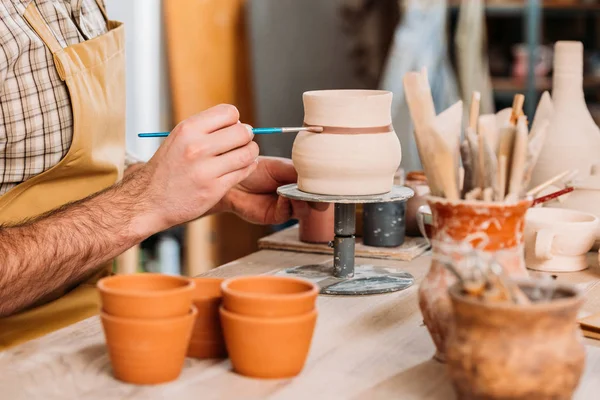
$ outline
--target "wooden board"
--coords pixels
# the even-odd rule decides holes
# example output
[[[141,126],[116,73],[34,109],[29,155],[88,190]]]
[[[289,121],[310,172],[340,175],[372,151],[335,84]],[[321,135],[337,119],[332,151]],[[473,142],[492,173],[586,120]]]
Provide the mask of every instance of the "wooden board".
[[[319,317],[308,359],[303,371],[297,378],[282,380],[263,380],[246,378],[234,373],[228,360],[186,360],[180,379],[168,384],[144,387],[121,383],[113,378],[99,319],[94,317],[39,339],[0,353],[0,398],[13,400],[52,399],[107,399],[152,400],[167,399],[188,400],[269,399],[403,399],[456,400],[444,366],[431,359],[435,348],[422,322],[417,299],[418,284],[426,273],[431,260],[430,256],[421,256],[410,262],[388,260],[390,266],[403,269],[415,276],[418,283],[405,291],[381,295],[354,297],[319,296],[317,303]],[[298,265],[326,262],[331,258],[326,255],[276,251],[261,251],[211,271],[209,275],[224,277],[268,273]],[[600,341],[585,339],[587,356],[585,372],[574,398],[578,400],[597,399],[600,392]],[[559,274],[558,280],[578,284],[585,292],[588,300],[584,306],[585,312],[594,313],[600,311],[599,269],[595,264],[592,269],[580,272]]]
[[[356,257],[409,261],[424,253],[429,247],[425,239],[423,238],[406,237],[405,242],[400,246],[392,248],[380,248],[367,246],[362,243],[362,238],[357,237],[355,249]],[[333,254],[333,249],[326,244],[317,244],[301,242],[299,239],[298,224],[291,227],[262,238],[258,242],[260,249],[284,250],[290,251],[307,252],[321,254]]]

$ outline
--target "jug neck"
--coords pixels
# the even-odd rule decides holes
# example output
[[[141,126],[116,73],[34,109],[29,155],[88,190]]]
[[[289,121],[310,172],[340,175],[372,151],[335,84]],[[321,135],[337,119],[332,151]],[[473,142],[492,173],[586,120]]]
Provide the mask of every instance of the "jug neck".
[[[553,89],[552,95],[553,101],[559,103],[565,101],[581,101],[585,102],[583,87],[583,78],[581,74],[565,73],[559,73],[555,72],[553,79]]]
[[[553,84],[553,99],[555,102],[584,100],[583,87],[583,46],[580,42],[558,41],[555,46]]]

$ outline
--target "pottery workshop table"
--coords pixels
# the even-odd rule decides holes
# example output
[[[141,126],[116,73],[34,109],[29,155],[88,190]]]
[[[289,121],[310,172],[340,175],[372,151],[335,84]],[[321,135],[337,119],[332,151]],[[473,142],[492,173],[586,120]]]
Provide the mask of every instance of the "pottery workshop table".
[[[432,360],[434,346],[422,322],[417,300],[418,284],[428,269],[430,258],[427,254],[408,262],[361,259],[362,263],[400,267],[414,275],[418,282],[406,291],[363,297],[318,297],[319,317],[308,361],[301,375],[293,379],[269,381],[245,378],[232,372],[229,361],[200,361],[188,359],[180,378],[173,383],[151,387],[124,384],[113,379],[99,319],[94,317],[39,339],[0,353],[0,399],[179,399],[441,399],[446,400],[455,398],[443,365]],[[261,251],[212,271],[209,275],[226,277],[272,272],[282,268],[329,261],[332,256],[278,251]],[[574,399],[598,399],[600,395],[600,342],[585,338],[587,351],[586,370]],[[584,307],[585,312],[600,312],[600,274],[595,255],[589,254],[594,266],[583,272],[560,275],[558,279],[578,284],[586,291],[588,299]]]

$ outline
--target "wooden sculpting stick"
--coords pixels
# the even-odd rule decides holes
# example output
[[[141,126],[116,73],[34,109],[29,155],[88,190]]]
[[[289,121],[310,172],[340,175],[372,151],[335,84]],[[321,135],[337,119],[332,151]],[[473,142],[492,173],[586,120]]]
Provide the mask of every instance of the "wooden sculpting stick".
[[[516,130],[516,136],[512,156],[512,163],[509,181],[508,195],[515,201],[519,198],[523,181],[526,164],[527,155],[528,133],[526,119],[526,117],[522,116],[518,118]]]

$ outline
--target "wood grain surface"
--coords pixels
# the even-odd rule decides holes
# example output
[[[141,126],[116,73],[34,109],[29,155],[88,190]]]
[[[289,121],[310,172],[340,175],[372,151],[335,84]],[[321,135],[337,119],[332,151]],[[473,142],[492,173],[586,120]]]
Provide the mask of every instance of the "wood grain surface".
[[[179,380],[168,384],[145,387],[125,384],[115,380],[112,376],[99,319],[95,317],[0,354],[0,398],[13,400],[28,399],[269,399],[455,399],[454,394],[445,372],[445,366],[432,360],[434,348],[422,321],[417,302],[417,284],[404,291],[390,294],[360,297],[318,297],[319,318],[312,346],[304,372],[293,380],[261,380],[245,378],[232,372],[229,361],[200,361],[188,359]],[[227,277],[271,272],[292,266],[330,261],[330,256],[313,254],[273,251],[261,251],[212,271],[210,275]],[[600,342],[586,338],[587,360],[585,374],[575,396],[576,400],[597,399],[600,392]],[[594,255],[589,257],[594,263],[591,269],[576,273],[561,274],[557,279],[578,284],[589,296],[584,308],[586,313],[600,312],[599,270]],[[429,268],[430,256],[426,255],[409,262],[381,260],[380,265],[401,268],[411,273],[420,281]]]

